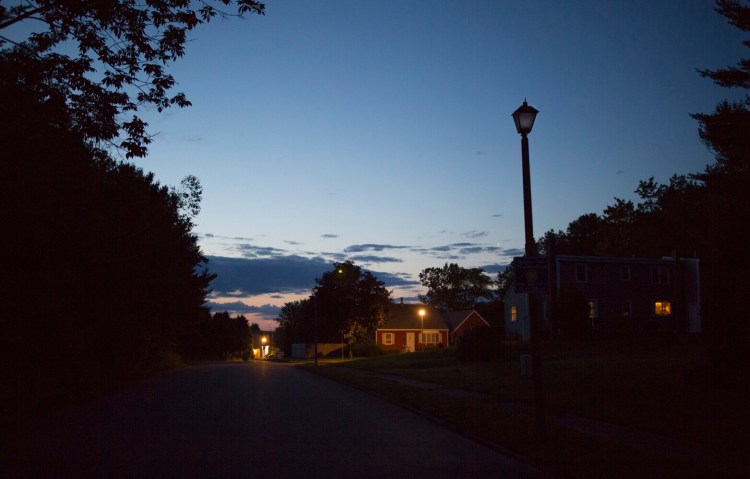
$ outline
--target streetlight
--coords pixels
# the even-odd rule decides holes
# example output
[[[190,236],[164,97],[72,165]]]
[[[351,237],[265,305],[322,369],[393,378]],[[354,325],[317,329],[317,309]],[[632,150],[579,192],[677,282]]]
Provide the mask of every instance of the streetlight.
[[[267,337],[265,336],[264,335],[261,339],[262,346],[261,347],[261,359],[264,359],[265,357],[265,350],[267,341]]]
[[[523,194],[524,202],[525,242],[525,257],[531,257],[536,256],[536,247],[533,233],[533,229],[528,140],[527,136],[532,130],[538,111],[532,107],[524,100],[523,104],[512,114],[517,131],[521,135],[522,155]],[[532,369],[532,377],[535,400],[537,431],[540,438],[546,439],[546,430],[544,408],[543,386],[541,374],[541,355],[539,315],[537,309],[536,294],[527,293],[528,300],[531,343]]]
[[[418,312],[419,315],[421,319],[421,326],[420,343],[422,344],[422,348],[423,352],[425,350],[424,335],[424,318],[426,314],[426,310],[422,308]]]
[[[528,140],[527,136],[532,130],[538,110],[530,106],[525,100],[522,106],[517,109],[512,115],[516,126],[517,131],[522,137],[522,164],[523,186],[524,208],[525,234],[525,256],[530,257],[536,255],[536,251],[533,233],[532,211],[531,196]]]

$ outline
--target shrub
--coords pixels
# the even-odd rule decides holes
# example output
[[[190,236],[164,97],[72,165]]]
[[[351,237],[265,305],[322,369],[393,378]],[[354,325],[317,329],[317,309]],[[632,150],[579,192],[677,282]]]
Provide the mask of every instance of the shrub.
[[[476,327],[463,334],[457,343],[456,352],[457,359],[464,361],[484,361],[500,359],[504,358],[504,347],[502,331],[498,328]]]
[[[351,351],[354,357],[366,357],[379,356],[384,354],[382,348],[376,344],[372,343],[367,343],[364,342],[360,343],[356,343],[351,345]]]

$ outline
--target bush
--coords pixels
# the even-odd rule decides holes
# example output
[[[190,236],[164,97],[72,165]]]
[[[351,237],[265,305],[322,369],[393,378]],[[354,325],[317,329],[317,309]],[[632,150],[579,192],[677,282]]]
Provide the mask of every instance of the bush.
[[[458,360],[465,361],[486,361],[500,359],[504,358],[504,347],[502,330],[498,328],[476,327],[466,332],[459,340],[456,349],[456,356]]]
[[[384,351],[377,344],[371,343],[366,343],[356,343],[351,345],[351,351],[354,357],[370,357],[383,355]]]
[[[592,332],[590,314],[590,305],[580,291],[574,287],[562,287],[560,294],[552,301],[552,309],[553,317],[562,335],[570,339],[590,339]]]

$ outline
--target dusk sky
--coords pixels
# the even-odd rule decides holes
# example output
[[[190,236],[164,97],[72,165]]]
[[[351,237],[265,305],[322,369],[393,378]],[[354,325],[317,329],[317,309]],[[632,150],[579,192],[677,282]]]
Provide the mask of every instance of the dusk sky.
[[[136,162],[163,183],[176,186],[186,174],[199,177],[205,193],[195,229],[211,270],[219,273],[211,300],[215,309],[241,313],[267,330],[275,327],[274,317],[285,302],[308,296],[315,280],[339,261],[349,259],[377,275],[398,300],[417,301],[419,271],[453,261],[464,267],[483,267],[492,277],[524,249],[520,140],[510,115],[525,99],[541,112],[529,137],[535,237],[551,229],[563,229],[583,213],[599,213],[616,198],[633,199],[639,180],[651,177],[666,183],[671,175],[698,172],[714,160],[700,140],[691,113],[712,111],[719,101],[734,94],[697,75],[696,69],[734,65],[744,53],[742,34],[714,11],[710,0],[652,1],[470,1],[268,0],[266,16],[214,21],[192,32],[185,56],[170,69],[194,106],[146,116],[156,137],[147,157]]]

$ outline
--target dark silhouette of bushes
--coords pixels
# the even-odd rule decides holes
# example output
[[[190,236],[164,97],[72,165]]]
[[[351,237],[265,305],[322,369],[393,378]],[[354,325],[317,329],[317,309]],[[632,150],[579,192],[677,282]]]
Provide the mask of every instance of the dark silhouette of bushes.
[[[64,96],[50,87],[27,82],[4,53],[0,56],[0,217],[6,229],[0,240],[0,250],[4,256],[2,282],[4,314],[0,316],[0,348],[4,355],[0,367],[0,403],[3,416],[14,415],[17,409],[69,400],[81,394],[175,364],[205,312],[202,307],[212,275],[207,273],[182,197],[133,165],[115,161],[87,143],[71,124]]]
[[[463,334],[456,344],[456,356],[459,361],[483,361],[496,360],[504,358],[504,346],[502,328],[475,327]]]

